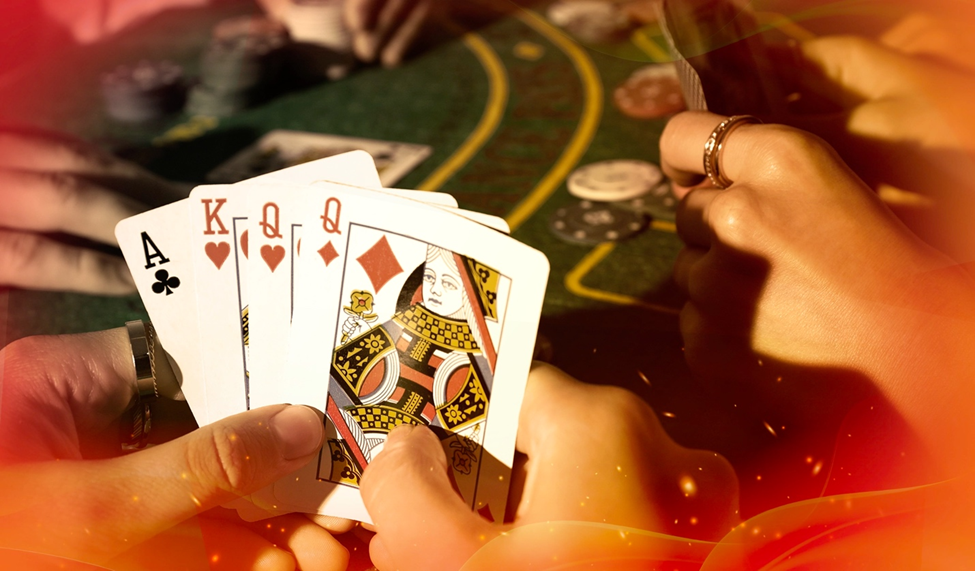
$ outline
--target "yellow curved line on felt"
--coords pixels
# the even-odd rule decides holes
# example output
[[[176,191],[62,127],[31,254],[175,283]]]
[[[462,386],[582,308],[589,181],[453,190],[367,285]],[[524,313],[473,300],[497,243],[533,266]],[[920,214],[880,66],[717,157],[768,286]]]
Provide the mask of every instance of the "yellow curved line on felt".
[[[616,293],[590,288],[582,284],[582,279],[596,266],[612,253],[616,246],[615,242],[607,242],[597,246],[584,257],[565,277],[564,284],[567,290],[581,297],[622,305],[634,305],[662,313],[676,315],[681,311],[675,308],[645,302],[634,297]]]
[[[466,32],[462,40],[478,59],[486,71],[489,83],[489,91],[485,109],[480,121],[474,130],[456,151],[417,187],[418,190],[437,191],[453,176],[468,163],[492,136],[503,119],[509,95],[509,84],[505,68],[499,56],[481,36],[472,32]]]
[[[581,159],[588,148],[597,131],[601,118],[603,106],[603,91],[602,82],[595,65],[584,49],[532,10],[520,10],[517,15],[520,20],[544,36],[569,57],[581,77],[584,91],[584,108],[579,124],[568,145],[552,168],[526,197],[515,208],[506,218],[512,233],[533,215],[559,187]]]
[[[632,43],[651,58],[655,62],[669,62],[673,59],[667,51],[662,48],[648,36],[646,27],[637,30],[632,34],[631,39]],[[659,31],[659,27],[656,29]]]

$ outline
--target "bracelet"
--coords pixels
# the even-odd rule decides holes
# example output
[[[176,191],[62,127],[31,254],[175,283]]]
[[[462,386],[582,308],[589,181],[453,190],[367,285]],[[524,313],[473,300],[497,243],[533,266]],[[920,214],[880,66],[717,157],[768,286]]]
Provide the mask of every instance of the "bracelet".
[[[155,363],[155,332],[151,323],[137,320],[125,323],[130,342],[136,375],[133,404],[127,411],[128,418],[124,420],[120,428],[121,447],[123,451],[140,450],[146,446],[151,428],[151,414],[150,403],[158,397]]]

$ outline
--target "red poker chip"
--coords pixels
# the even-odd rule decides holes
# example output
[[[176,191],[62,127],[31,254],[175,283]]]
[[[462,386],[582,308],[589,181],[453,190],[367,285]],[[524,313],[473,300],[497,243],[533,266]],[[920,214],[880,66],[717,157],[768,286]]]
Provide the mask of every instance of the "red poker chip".
[[[655,119],[665,117],[682,111],[686,108],[676,70],[670,65],[652,65],[641,68],[635,72],[614,91],[614,103],[627,116],[640,119]]]

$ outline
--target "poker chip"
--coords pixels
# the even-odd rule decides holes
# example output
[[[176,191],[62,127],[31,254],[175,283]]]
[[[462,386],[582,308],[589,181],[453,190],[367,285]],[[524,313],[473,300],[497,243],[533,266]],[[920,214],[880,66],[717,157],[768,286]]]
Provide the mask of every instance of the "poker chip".
[[[556,236],[570,243],[589,245],[594,245],[609,241],[622,241],[642,231],[647,225],[646,215],[638,212],[615,208],[608,204],[583,200],[571,205],[560,208],[554,212],[550,220],[550,229]]]
[[[686,108],[676,68],[672,65],[656,64],[643,67],[636,71],[614,91],[613,97],[615,105],[627,116],[640,119],[655,119],[665,117],[682,111]]]
[[[676,218],[676,212],[679,200],[673,192],[670,181],[665,181],[654,188],[648,193],[640,197],[631,200],[614,203],[612,206],[648,215],[653,219],[674,222]]]
[[[552,23],[562,28],[583,42],[604,44],[625,41],[637,26],[627,13],[619,8],[615,3],[598,0],[561,0],[550,5],[546,15]]]
[[[185,94],[184,76],[182,68],[173,62],[143,60],[133,65],[122,65],[103,75],[101,79],[102,93],[108,115],[116,120],[124,122],[144,122],[156,120],[181,108]]]
[[[586,165],[575,170],[568,178],[567,185],[570,194],[582,199],[604,202],[612,202],[633,199],[648,193],[662,182],[663,176],[659,167],[648,162],[636,160],[609,160]]]
[[[214,28],[210,42],[201,56],[199,83],[193,88],[188,99],[187,110],[190,114],[220,117],[233,115],[262,100],[277,77],[281,66],[282,50],[288,43],[287,32],[283,26],[263,17],[255,16],[243,16],[222,21]]]

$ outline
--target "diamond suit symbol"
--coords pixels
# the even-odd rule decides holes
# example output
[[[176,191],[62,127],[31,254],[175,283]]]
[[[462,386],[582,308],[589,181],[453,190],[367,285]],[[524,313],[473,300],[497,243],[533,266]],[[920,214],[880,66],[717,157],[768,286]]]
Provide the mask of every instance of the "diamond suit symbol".
[[[371,282],[376,293],[394,277],[403,271],[385,236],[383,236],[371,247],[356,259],[366,273]]]

